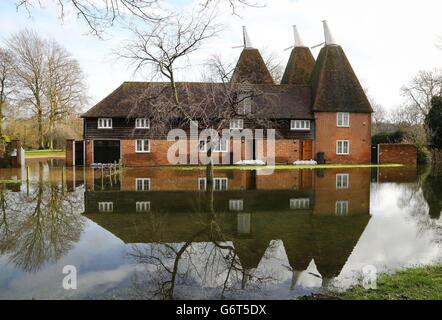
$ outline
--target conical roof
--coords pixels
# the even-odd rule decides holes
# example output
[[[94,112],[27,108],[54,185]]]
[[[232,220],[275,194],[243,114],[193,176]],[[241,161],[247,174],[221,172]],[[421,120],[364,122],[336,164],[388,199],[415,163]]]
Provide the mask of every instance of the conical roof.
[[[308,85],[315,65],[315,61],[313,55],[308,47],[294,47],[291,52],[291,54],[283,76],[280,84],[304,85]]]
[[[247,48],[246,46],[243,50],[238,61],[231,79],[231,83],[241,83],[248,82],[252,84],[275,84],[266,65],[260,53],[257,49],[253,48]]]
[[[373,111],[365,93],[341,46],[334,44],[326,45],[321,50],[319,54],[312,74],[311,82],[313,97],[313,110],[327,112],[343,112],[370,113]]]

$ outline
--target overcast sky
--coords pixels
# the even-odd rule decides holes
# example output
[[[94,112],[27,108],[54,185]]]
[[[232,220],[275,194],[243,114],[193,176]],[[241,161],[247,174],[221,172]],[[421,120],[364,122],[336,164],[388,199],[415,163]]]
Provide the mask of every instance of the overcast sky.
[[[199,81],[197,69],[210,54],[220,52],[230,58],[237,58],[241,50],[231,48],[242,43],[241,25],[246,25],[253,44],[256,48],[265,48],[279,54],[285,65],[290,51],[282,51],[293,43],[293,39],[291,26],[296,23],[306,45],[312,46],[322,42],[323,36],[321,20],[326,19],[338,43],[341,44],[363,86],[368,87],[371,95],[389,110],[401,103],[400,89],[418,70],[442,67],[442,51],[437,48],[438,37],[442,34],[442,23],[440,17],[442,10],[442,0],[423,0],[419,1],[405,0],[360,0],[268,0],[265,9],[243,9],[240,17],[225,15],[220,20],[226,26],[224,30],[216,39],[209,40],[199,53],[191,57],[193,68],[181,73],[181,80]],[[1,0],[0,5],[0,39],[4,40],[13,33],[27,27],[35,29],[43,36],[55,39],[69,50],[79,61],[87,77],[89,92],[93,103],[97,102],[126,80],[143,80],[141,75],[133,75],[132,69],[125,62],[116,60],[110,54],[115,49],[128,37],[128,32],[118,28],[111,28],[103,41],[87,34],[88,30],[84,22],[68,14],[64,21],[60,20],[57,8],[48,4],[44,9],[37,8],[31,12],[32,17],[23,9],[16,11],[15,0]],[[186,6],[193,1],[184,0],[168,1],[177,5]],[[319,49],[313,49],[314,57],[318,54]]]

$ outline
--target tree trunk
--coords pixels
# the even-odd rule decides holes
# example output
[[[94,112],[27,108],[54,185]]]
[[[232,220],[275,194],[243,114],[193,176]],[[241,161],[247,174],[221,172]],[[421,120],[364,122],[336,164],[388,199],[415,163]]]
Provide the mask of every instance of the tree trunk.
[[[38,130],[38,138],[39,150],[44,149],[44,145],[43,128],[43,116],[41,108],[40,107],[37,114]]]
[[[53,150],[53,143],[54,137],[53,139],[54,131],[55,121],[52,115],[49,120],[49,149],[52,150]]]
[[[3,135],[3,108],[4,102],[2,101],[0,101],[0,139]]]

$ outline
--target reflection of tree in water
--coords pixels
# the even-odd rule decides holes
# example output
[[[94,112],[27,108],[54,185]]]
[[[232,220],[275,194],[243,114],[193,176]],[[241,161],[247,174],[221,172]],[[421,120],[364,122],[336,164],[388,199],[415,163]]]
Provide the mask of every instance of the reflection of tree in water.
[[[29,197],[24,193],[1,192],[0,205],[2,218],[0,228],[0,253],[9,255],[9,260],[20,268],[28,272],[36,272],[47,262],[55,262],[70,250],[75,242],[79,240],[84,224],[84,220],[78,207],[80,203],[76,197],[75,193],[70,194],[64,192],[64,188],[60,183],[53,181],[44,181],[42,163],[39,168],[38,181],[31,185]]]
[[[416,224],[420,234],[432,234],[435,243],[442,243],[442,225],[440,221],[440,216],[442,208],[442,171],[429,167],[424,167],[418,175],[418,179],[413,183],[402,184],[401,193],[399,200],[399,207],[408,211],[409,215]]]
[[[274,279],[270,276],[258,276],[254,274],[252,269],[245,268],[240,260],[237,250],[232,242],[226,240],[227,236],[224,232],[218,220],[222,218],[222,214],[215,214],[213,206],[213,191],[208,187],[207,207],[205,213],[194,213],[194,221],[198,221],[200,226],[198,231],[194,232],[184,243],[167,243],[159,241],[154,244],[143,244],[133,245],[128,255],[135,262],[145,266],[145,272],[137,272],[132,280],[135,297],[143,299],[173,299],[177,296],[185,296],[189,293],[180,289],[190,290],[192,287],[196,288],[200,285],[204,288],[213,290],[222,300],[229,292],[245,289],[246,283],[252,282],[257,285]],[[162,224],[158,222],[160,218],[151,212],[152,232],[161,240],[161,228]]]

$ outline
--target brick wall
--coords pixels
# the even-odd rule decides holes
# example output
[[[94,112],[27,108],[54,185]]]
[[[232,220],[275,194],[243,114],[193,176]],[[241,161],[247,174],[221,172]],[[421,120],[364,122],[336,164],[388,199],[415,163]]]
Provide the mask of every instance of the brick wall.
[[[350,127],[346,128],[337,127],[337,113],[333,112],[315,112],[316,126],[316,139],[314,149],[316,159],[316,152],[324,152],[327,162],[334,163],[371,163],[371,114],[365,113],[350,113]],[[336,155],[336,140],[350,140],[350,155]]]
[[[69,139],[67,140],[66,141],[65,161],[65,165],[69,167],[74,165],[74,146],[75,140],[73,139]]]
[[[404,183],[415,182],[417,179],[417,166],[408,166],[406,167],[394,167],[396,168],[382,167],[378,168],[378,183]]]
[[[164,140],[150,140],[150,153],[136,153],[135,148],[136,140],[120,140],[120,149],[123,165],[130,167],[134,167],[158,165],[168,165],[170,164],[167,158],[167,154],[169,149],[175,142]],[[297,160],[301,160],[302,145],[301,140],[285,139],[277,139],[275,142],[275,159],[276,163],[292,163]],[[213,157],[215,164],[223,164],[223,157],[227,158],[227,163],[230,163],[231,153],[233,150],[233,142],[230,142],[229,152],[214,152]],[[253,148],[251,144],[241,142],[241,160],[248,160],[253,158]],[[93,155],[93,140],[86,140],[86,165],[90,165],[94,162]],[[267,141],[263,140],[263,157],[259,160],[268,161],[267,150]],[[190,142],[187,145],[187,163],[190,164]],[[310,140],[305,142],[311,143]]]
[[[379,150],[378,148],[379,156],[379,164],[398,164],[417,165],[417,150],[416,146],[408,144],[379,144]]]
[[[314,181],[315,199],[314,214],[327,215],[336,215],[336,201],[348,201],[348,215],[363,215],[369,213],[370,203],[370,183],[371,171],[368,169],[344,169],[327,169],[323,171],[323,176],[315,176]],[[337,176],[339,174],[348,174],[348,188],[338,188],[336,184]]]

